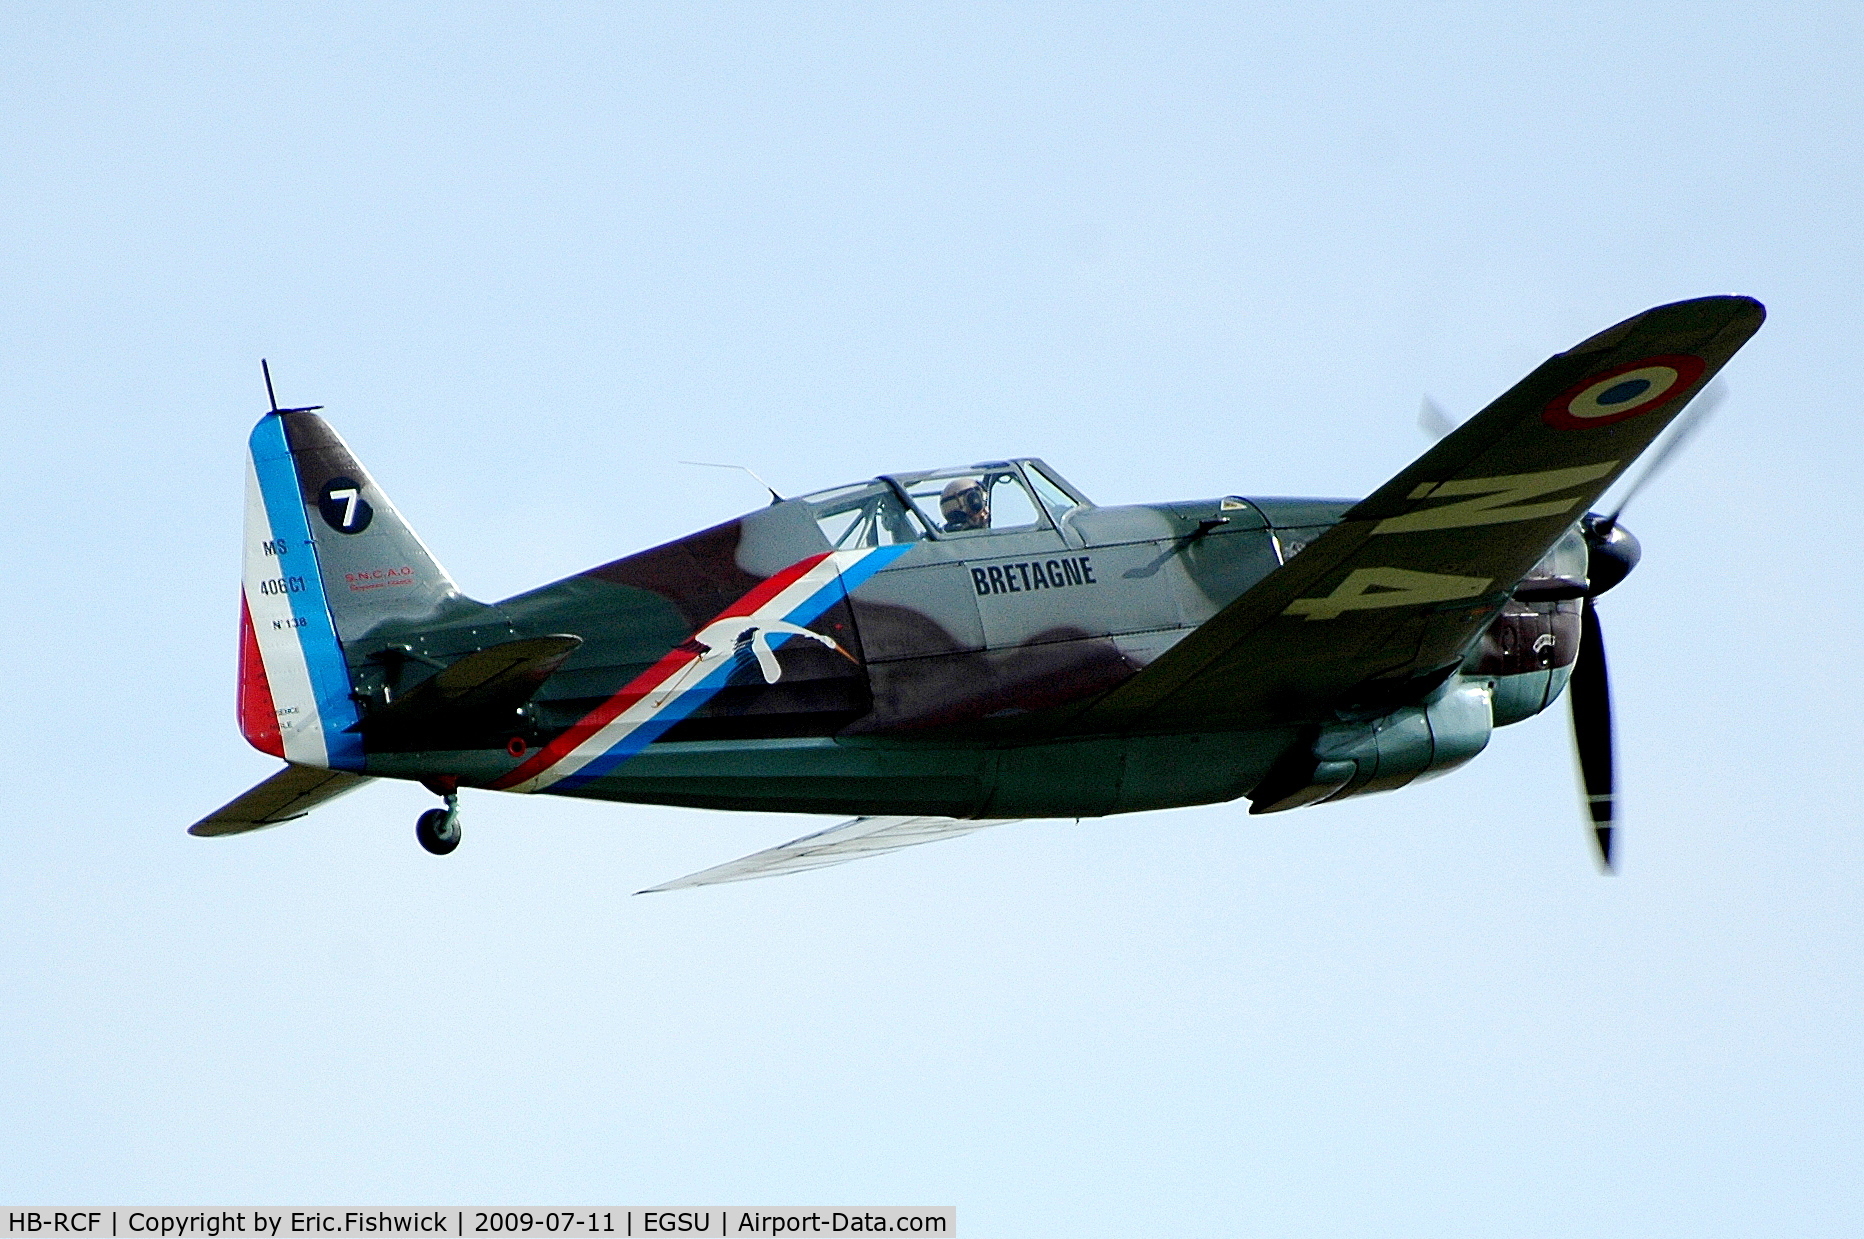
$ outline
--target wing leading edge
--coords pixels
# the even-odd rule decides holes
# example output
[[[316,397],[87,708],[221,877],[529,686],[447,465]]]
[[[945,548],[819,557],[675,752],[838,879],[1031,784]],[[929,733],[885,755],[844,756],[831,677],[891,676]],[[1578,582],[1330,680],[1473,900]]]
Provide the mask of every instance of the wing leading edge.
[[[1649,445],[1761,324],[1765,309],[1750,298],[1723,295],[1656,307],[1556,355],[1344,516],[1335,526],[1123,685],[1084,709],[1070,725],[1078,733],[1174,730],[1193,725],[1245,727],[1318,720],[1346,708],[1373,714],[1411,700],[1451,673],[1527,572]]]

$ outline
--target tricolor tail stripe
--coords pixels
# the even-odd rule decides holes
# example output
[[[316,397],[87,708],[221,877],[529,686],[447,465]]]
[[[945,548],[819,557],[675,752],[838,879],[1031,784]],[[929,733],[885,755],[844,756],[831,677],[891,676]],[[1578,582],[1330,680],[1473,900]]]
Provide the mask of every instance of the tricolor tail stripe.
[[[244,584],[245,602],[272,701],[284,757],[295,763],[357,771],[364,769],[361,737],[347,729],[359,719],[347,665],[327,604],[303,497],[280,414],[262,418],[250,438]]]
[[[521,792],[568,791],[612,771],[706,702],[724,686],[734,665],[730,650],[706,652],[690,641],[673,650],[550,743],[491,786]],[[699,628],[700,632],[722,620],[739,618],[807,625],[886,565],[913,548],[906,545],[851,552],[828,552],[804,559],[765,580]],[[772,632],[768,642],[774,649],[785,641],[789,634]]]
[[[284,757],[285,753],[278,723],[278,714],[253,626],[249,607],[242,589],[241,606],[241,640],[238,666],[239,680],[238,714],[241,732],[252,746],[273,756]]]

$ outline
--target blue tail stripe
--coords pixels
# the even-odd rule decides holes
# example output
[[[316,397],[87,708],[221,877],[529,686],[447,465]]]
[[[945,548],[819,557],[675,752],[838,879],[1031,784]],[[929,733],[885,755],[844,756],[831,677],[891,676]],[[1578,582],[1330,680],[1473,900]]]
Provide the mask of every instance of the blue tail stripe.
[[[315,568],[305,576],[306,591],[292,597],[293,614],[305,621],[296,631],[315,695],[330,767],[358,772],[365,768],[361,735],[345,730],[359,720],[348,669],[324,593],[321,571]],[[309,549],[316,561],[316,542],[309,527],[296,470],[285,435],[282,416],[270,413],[256,425],[250,439],[251,455],[273,537]]]

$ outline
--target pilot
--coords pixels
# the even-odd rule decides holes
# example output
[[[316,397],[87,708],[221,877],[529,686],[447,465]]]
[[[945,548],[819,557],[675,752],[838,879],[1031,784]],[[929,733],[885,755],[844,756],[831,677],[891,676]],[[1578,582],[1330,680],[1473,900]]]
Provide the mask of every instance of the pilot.
[[[990,506],[988,493],[976,478],[959,478],[948,482],[941,493],[940,512],[945,521],[944,531],[949,532],[988,529],[990,525]]]

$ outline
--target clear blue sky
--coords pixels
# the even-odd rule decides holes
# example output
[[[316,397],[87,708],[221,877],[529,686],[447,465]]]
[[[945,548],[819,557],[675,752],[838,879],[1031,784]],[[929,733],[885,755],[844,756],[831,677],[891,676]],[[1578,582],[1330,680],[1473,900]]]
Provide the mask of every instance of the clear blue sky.
[[[0,418],[0,618],[7,704],[0,721],[0,1196],[11,1202],[956,1203],[966,1236],[1828,1236],[1864,1231],[1863,818],[1852,785],[1861,725],[1861,24],[1856,5],[252,5],[15,5],[0,28]],[[1417,455],[1420,395],[1467,416],[1552,352],[1651,304],[1724,291],[1761,297],[1772,319],[1729,369],[1730,400],[1631,516],[1646,563],[1606,604],[1623,748],[1624,873],[1594,876],[1560,710],[1502,733],[1472,767],[1399,794],[1257,820],[1238,806],[1008,828],[813,875],[636,900],[629,891],[796,835],[822,822],[469,794],[463,849],[437,861],[411,839],[423,791],[381,784],[277,831],[211,842],[182,828],[272,770],[232,723],[242,455],[269,356],[285,403],[320,404],[468,592],[494,599],[757,506],[754,484],[680,459],[743,461],[788,493],[897,470],[1035,452],[1103,503],[1252,493],[1362,495]]]

